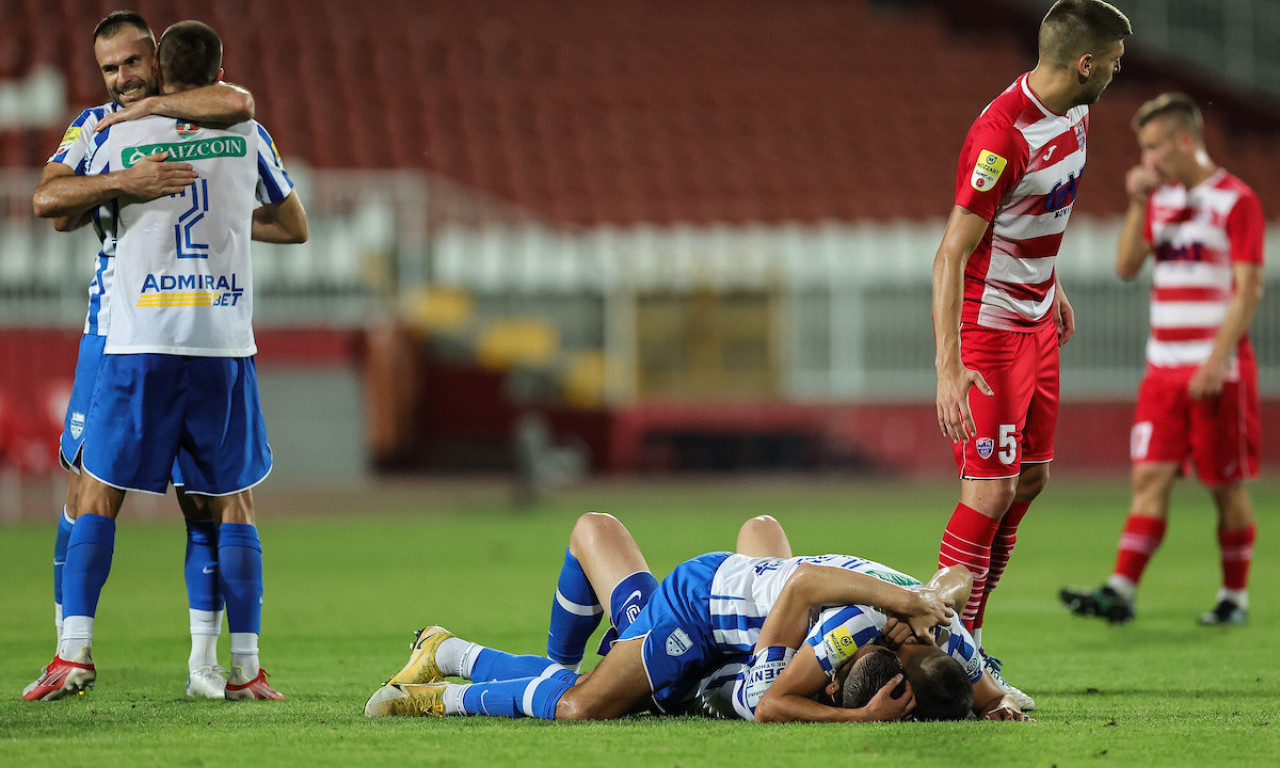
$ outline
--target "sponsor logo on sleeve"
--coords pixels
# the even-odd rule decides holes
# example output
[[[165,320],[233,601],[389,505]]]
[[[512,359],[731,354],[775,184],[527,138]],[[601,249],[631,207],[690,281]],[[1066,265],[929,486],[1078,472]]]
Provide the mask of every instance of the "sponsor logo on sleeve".
[[[67,151],[77,140],[81,134],[82,128],[78,126],[74,126],[68,128],[61,140],[56,153],[61,153]]]
[[[984,149],[978,155],[970,181],[972,187],[980,192],[992,188],[1001,176],[1007,163],[1006,159],[996,153]]]
[[[856,641],[849,629],[845,626],[841,625],[825,635],[824,642],[832,669],[836,669],[855,654],[858,649]]]

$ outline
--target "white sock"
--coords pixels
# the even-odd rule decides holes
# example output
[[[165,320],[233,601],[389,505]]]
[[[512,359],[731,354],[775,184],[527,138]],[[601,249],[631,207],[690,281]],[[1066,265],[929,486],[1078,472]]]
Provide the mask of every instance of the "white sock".
[[[230,642],[231,662],[232,666],[239,666],[247,679],[251,680],[257,676],[260,669],[259,664],[258,633],[238,633],[232,632],[230,636]]]
[[[1135,601],[1137,585],[1133,581],[1126,577],[1113,574],[1107,580],[1106,585],[1109,586],[1118,594],[1129,603],[1131,604]]]
[[[475,656],[483,646],[455,637],[451,637],[442,641],[436,651],[435,662],[445,676],[458,677],[469,679],[474,665]]]
[[[442,695],[442,700],[445,715],[451,715],[456,716],[469,714],[462,707],[463,694],[470,684],[447,684]]]
[[[63,607],[61,603],[55,603],[55,624],[57,637],[56,648],[60,648],[63,632],[64,623],[63,616]]]
[[[1232,590],[1224,587],[1219,590],[1217,601],[1229,600],[1243,610],[1248,610],[1248,595],[1247,590]]]
[[[189,657],[189,671],[194,671],[200,667],[217,665],[217,648],[222,622],[223,611],[209,611],[190,608],[191,653]]]
[[[972,635],[976,645],[979,649],[983,648],[982,639],[982,628],[978,627],[973,630]]]
[[[71,616],[64,618],[62,635],[60,639],[58,656],[65,660],[75,660],[82,650],[89,648],[92,640],[94,617],[88,616]]]

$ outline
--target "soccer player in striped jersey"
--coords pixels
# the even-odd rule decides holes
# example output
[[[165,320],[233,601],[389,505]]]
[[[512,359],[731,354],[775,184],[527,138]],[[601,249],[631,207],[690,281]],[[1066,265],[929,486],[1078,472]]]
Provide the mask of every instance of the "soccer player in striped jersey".
[[[1149,257],[1154,259],[1146,372],[1140,387],[1131,435],[1132,501],[1120,540],[1113,573],[1102,587],[1089,591],[1065,587],[1059,596],[1073,612],[1125,623],[1134,617],[1134,599],[1143,571],[1164,537],[1171,489],[1178,476],[1193,467],[1211,494],[1217,511],[1222,580],[1215,607],[1199,618],[1204,625],[1246,624],[1248,615],[1247,581],[1256,531],[1254,512],[1244,481],[1258,475],[1260,424],[1257,365],[1247,329],[1263,294],[1264,215],[1258,198],[1246,184],[1211,160],[1204,144],[1202,113],[1194,101],[1183,94],[1165,93],[1141,106],[1133,121],[1142,161],[1128,173],[1125,184],[1130,201],[1117,249],[1116,272],[1125,280],[1135,277]]]
[[[1048,480],[1058,408],[1059,351],[1074,332],[1074,317],[1055,270],[1055,260],[1084,170],[1090,105],[1097,101],[1120,67],[1125,38],[1133,32],[1125,15],[1102,0],[1058,0],[1045,15],[1039,30],[1037,67],[1019,78],[985,108],[969,129],[959,159],[955,199],[933,266],[933,313],[937,378],[936,413],[941,433],[952,441],[961,485],[960,499],[945,528],[940,545],[939,567],[963,563],[973,574],[974,586],[962,618],[981,647],[985,607],[1012,554],[1020,521]],[[998,661],[984,653],[990,673],[1004,684]],[[1034,700],[1009,685],[1024,710],[1033,709]]]
[[[189,120],[230,124],[253,118],[253,97],[242,88],[220,83],[180,93],[157,95],[153,66],[156,41],[144,18],[133,12],[117,10],[96,25],[93,36],[95,57],[112,101],[82,112],[69,126],[55,153],[49,158],[32,200],[36,215],[53,219],[56,228],[64,232],[92,222],[102,243],[89,289],[89,304],[60,445],[60,461],[69,471],[65,504],[57,528],[54,551],[55,622],[58,644],[62,634],[62,580],[66,549],[78,511],[79,466],[85,416],[88,411],[106,333],[114,271],[113,200],[122,193],[144,201],[181,191],[193,178],[190,164],[146,161],[108,175],[85,176],[86,162],[98,140],[97,128],[118,117],[156,113]],[[216,647],[221,628],[223,604],[218,589],[216,527],[203,502],[180,492],[180,474],[178,500],[188,527],[184,573],[188,591],[192,644],[189,660],[188,696],[218,698],[225,684],[225,672],[217,662]],[[76,676],[80,685],[91,685],[93,670],[81,669]],[[40,684],[39,679],[23,690],[29,696]],[[59,689],[43,697],[64,695],[68,690]]]
[[[187,494],[203,495],[218,523],[218,573],[231,636],[232,664],[223,694],[226,699],[283,699],[267,682],[258,660],[262,589],[262,558],[250,489],[270,472],[271,456],[259,403],[253,354],[250,237],[273,242],[303,242],[307,235],[307,218],[268,133],[253,120],[217,129],[157,115],[116,125],[101,133],[86,166],[90,176],[168,157],[187,159],[196,178],[178,194],[142,201],[124,198],[114,201],[111,236],[116,244],[112,310],[94,395],[86,418],[81,461],[80,514],[69,538],[64,577],[64,628],[58,653],[31,698],[56,698],[81,671],[94,670],[90,648],[97,603],[111,566],[117,517],[127,490],[163,494],[175,463],[181,468]],[[221,74],[221,41],[213,30],[198,21],[171,25],[157,46],[158,81],[166,94],[214,83]]]
[[[620,635],[598,667],[577,687],[578,674],[542,657],[512,655],[464,641],[435,626],[422,631],[409,661],[365,706],[368,716],[474,714],[572,719],[605,719],[650,706],[654,712],[678,714],[694,711],[768,721],[846,721],[900,719],[914,704],[910,684],[895,692],[904,674],[895,657],[887,682],[863,685],[863,697],[850,708],[836,706],[844,683],[859,680],[881,650],[873,645],[890,628],[886,615],[890,609],[912,617],[897,640],[912,632],[932,640],[931,627],[947,615],[936,610],[942,601],[964,602],[970,580],[965,569],[950,569],[948,576],[962,576],[964,592],[939,580],[927,586],[877,563],[841,555],[792,559],[785,535],[772,517],[753,518],[739,535],[739,548],[750,554],[712,553],[681,564],[652,594],[633,603],[629,578],[648,569],[631,535],[610,515],[587,514],[575,525],[564,569],[591,576],[575,615],[599,614],[593,593],[609,594],[609,615]],[[917,711],[925,717],[963,717],[969,715],[976,681],[982,693],[980,712],[996,719],[1021,719],[1011,701],[984,675],[975,648],[951,611],[952,623],[941,636],[952,658],[929,642],[902,648],[908,677],[951,690],[945,703],[937,693]],[[561,573],[553,615],[551,647],[579,658],[595,623],[557,634],[555,611],[564,604],[565,571]],[[462,676],[475,682],[467,687],[438,683],[445,676]],[[826,605],[845,606],[828,611],[811,627],[811,611]],[[643,604],[633,621],[626,606]]]

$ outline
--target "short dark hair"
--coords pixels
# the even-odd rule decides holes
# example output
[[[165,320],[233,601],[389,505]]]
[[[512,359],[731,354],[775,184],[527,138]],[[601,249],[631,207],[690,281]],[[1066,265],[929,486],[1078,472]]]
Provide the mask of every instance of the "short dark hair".
[[[906,676],[912,687],[917,702],[913,714],[916,720],[964,720],[971,716],[973,704],[973,686],[961,663],[938,648],[928,648],[912,657],[906,665]]]
[[[208,25],[199,21],[189,20],[175,23],[166,29],[160,38],[157,55],[164,80],[169,83],[179,83],[190,86],[204,86],[216,82],[222,61],[222,41],[216,32]]]
[[[1189,132],[1198,142],[1203,140],[1203,118],[1199,107],[1192,98],[1182,93],[1166,92],[1144,103],[1133,117],[1132,126],[1135,133],[1154,119],[1167,118],[1175,122],[1178,128]]]
[[[125,10],[117,10],[104,17],[95,27],[92,40],[96,43],[100,39],[106,39],[116,36],[125,26],[133,26],[154,42],[154,35],[148,24],[142,16],[136,12]]]
[[[1057,0],[1042,20],[1038,40],[1041,59],[1056,66],[1066,66],[1085,53],[1100,55],[1103,51],[1132,34],[1132,27],[1128,18],[1111,4],[1102,0]]]
[[[882,688],[896,675],[904,673],[903,665],[896,655],[884,648],[873,652],[857,662],[847,675],[841,694],[841,705],[846,708],[858,708],[866,706],[875,695]],[[893,693],[900,695],[902,688],[901,684]]]

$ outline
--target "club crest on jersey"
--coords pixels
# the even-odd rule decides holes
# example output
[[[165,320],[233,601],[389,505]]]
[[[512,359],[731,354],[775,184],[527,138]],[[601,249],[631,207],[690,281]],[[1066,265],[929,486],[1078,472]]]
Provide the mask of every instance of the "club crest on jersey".
[[[976,445],[977,452],[980,458],[985,459],[990,458],[994,450],[994,439],[987,437],[977,438]]]
[[[970,181],[972,187],[977,190],[982,191],[989,189],[998,181],[1007,163],[1006,159],[996,153],[984,149],[978,155]]]
[[[73,412],[70,419],[69,428],[70,433],[73,439],[79,439],[83,432],[85,418],[85,414],[81,412]]]
[[[179,136],[189,136],[193,135],[199,131],[199,126],[192,122],[178,121],[175,127],[176,131]]]
[[[682,629],[677,628],[667,638],[665,644],[665,650],[668,656],[680,656],[687,652],[692,646],[692,642],[689,636]]]

